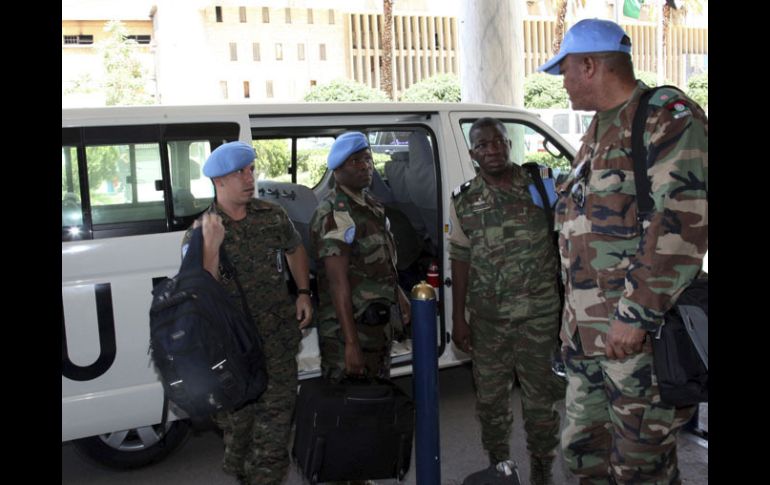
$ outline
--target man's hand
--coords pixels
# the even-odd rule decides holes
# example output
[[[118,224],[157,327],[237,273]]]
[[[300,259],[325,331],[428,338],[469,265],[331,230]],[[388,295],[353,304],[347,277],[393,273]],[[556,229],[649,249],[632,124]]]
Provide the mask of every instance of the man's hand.
[[[203,247],[203,266],[215,279],[219,280],[219,250],[225,236],[225,229],[222,223],[222,218],[218,214],[210,212],[205,212],[202,218],[202,224],[197,218],[193,225],[193,229],[202,225]]]
[[[358,343],[345,343],[345,365],[346,373],[351,376],[359,376],[364,375],[365,369],[363,354]]]
[[[223,225],[221,216],[215,213],[207,212],[202,215],[202,232],[204,244],[209,245],[218,251],[224,239],[225,234],[225,230]],[[194,228],[198,223],[198,219],[194,223]]]
[[[299,322],[299,328],[303,329],[311,323],[313,314],[313,309],[310,295],[304,294],[298,294],[296,301],[296,318]]]
[[[646,331],[621,322],[616,320],[612,320],[605,344],[606,344],[605,353],[608,359],[623,359],[629,356],[640,352],[647,332]]]
[[[463,317],[454,318],[453,321],[452,340],[458,348],[467,353],[470,353],[472,349],[471,342],[471,330],[463,315]]]

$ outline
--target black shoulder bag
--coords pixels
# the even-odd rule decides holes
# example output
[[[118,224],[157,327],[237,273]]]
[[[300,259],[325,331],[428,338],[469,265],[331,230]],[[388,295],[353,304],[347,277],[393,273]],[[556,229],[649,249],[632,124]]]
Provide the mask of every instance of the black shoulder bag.
[[[694,405],[701,402],[708,402],[708,277],[701,272],[679,296],[673,306],[664,316],[664,321],[652,337],[654,366],[662,402],[679,407]],[[632,150],[638,210],[639,226],[652,211],[651,183],[647,173],[647,148],[644,143],[643,136],[647,115],[649,100],[655,91],[661,88],[654,88],[642,94],[632,125]]]

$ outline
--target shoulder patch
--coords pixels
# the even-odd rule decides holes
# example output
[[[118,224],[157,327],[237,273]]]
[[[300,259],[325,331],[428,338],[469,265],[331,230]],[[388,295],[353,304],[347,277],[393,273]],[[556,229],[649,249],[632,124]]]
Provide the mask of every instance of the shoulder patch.
[[[455,188],[452,192],[452,197],[455,198],[461,194],[463,192],[469,189],[472,181],[468,181],[464,183]]]
[[[675,101],[681,101],[684,97],[680,91],[672,87],[662,87],[658,88],[650,100],[648,105],[661,107],[665,106]]]
[[[343,193],[338,193],[336,197],[333,202],[333,211],[340,211],[349,212],[349,201],[347,196]]]

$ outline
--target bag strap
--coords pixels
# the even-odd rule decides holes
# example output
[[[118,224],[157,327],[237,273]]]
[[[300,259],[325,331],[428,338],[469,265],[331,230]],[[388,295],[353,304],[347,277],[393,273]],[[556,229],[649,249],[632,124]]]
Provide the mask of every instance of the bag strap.
[[[521,165],[529,173],[539,194],[540,194],[546,216],[549,226],[549,230],[553,231],[554,225],[554,216],[553,209],[550,204],[549,200],[540,172],[540,166],[535,162],[528,162]],[[552,175],[551,169],[548,167],[549,175]]]
[[[636,198],[638,209],[637,218],[640,224],[653,209],[653,202],[651,196],[651,184],[650,179],[647,174],[648,162],[648,152],[647,147],[644,142],[644,130],[648,115],[649,102],[652,96],[659,90],[665,88],[679,90],[675,86],[665,85],[652,88],[641,94],[637,108],[632,123],[632,133],[631,154],[634,164],[634,172],[636,191]]]
[[[521,165],[528,171],[541,198],[548,223],[548,229],[553,235],[552,239],[556,248],[557,259],[559,256],[558,233],[554,231],[554,212],[553,208],[550,204],[547,194],[540,172],[540,166],[535,162],[528,162]],[[558,291],[561,304],[560,308],[563,309],[564,305],[565,286],[562,278],[561,271],[557,269],[557,277]],[[560,335],[561,325],[557,325],[557,346],[561,340]],[[552,169],[548,167],[549,176],[552,176]],[[560,316],[562,312],[560,309]]]

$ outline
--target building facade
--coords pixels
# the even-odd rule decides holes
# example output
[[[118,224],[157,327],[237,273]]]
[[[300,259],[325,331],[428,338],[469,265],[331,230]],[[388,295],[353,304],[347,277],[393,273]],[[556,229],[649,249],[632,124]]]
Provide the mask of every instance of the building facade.
[[[184,104],[256,101],[263,102],[300,101],[312,87],[343,77],[377,89],[382,89],[383,25],[382,0],[138,0],[127,5],[107,0],[63,0],[62,41],[62,71],[63,105],[103,105],[103,97],[97,93],[70,93],[77,84],[88,78],[97,86],[104,73],[98,47],[108,19],[120,19],[137,43],[135,50],[145,69],[148,87],[159,104]],[[397,0],[393,7],[393,96],[396,100],[413,84],[441,73],[459,74],[461,52],[459,8],[461,0]],[[636,70],[657,72],[658,28],[655,6],[643,7],[639,20],[616,15],[617,0],[569,1],[565,29],[582,18],[597,17],[616,19],[632,36]],[[689,76],[707,68],[708,42],[707,1],[704,10],[671,27],[670,40],[666,48],[666,79],[684,87]],[[513,0],[525,2],[527,15],[522,21],[525,76],[535,72],[537,67],[551,57],[556,24],[553,1]]]

